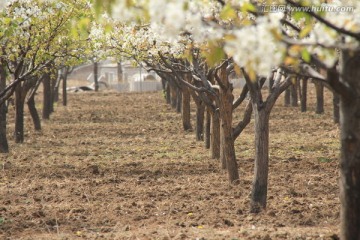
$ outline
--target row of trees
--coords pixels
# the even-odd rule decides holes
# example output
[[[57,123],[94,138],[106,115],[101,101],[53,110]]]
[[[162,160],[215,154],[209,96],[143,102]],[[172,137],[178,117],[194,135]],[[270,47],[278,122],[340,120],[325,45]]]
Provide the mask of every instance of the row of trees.
[[[196,137],[200,140],[205,139],[213,157],[220,159],[221,165],[228,173],[230,183],[238,184],[239,176],[234,143],[249,122],[253,113],[255,123],[255,168],[251,200],[251,212],[259,212],[266,207],[269,153],[269,120],[271,111],[280,94],[288,88],[297,79],[302,79],[304,89],[309,78],[318,81],[332,89],[341,100],[341,161],[342,239],[360,238],[360,210],[360,158],[360,124],[358,120],[360,108],[359,96],[360,86],[359,77],[360,4],[357,0],[337,1],[279,0],[275,1],[245,0],[241,1],[161,0],[126,1],[122,0],[94,1],[94,6],[83,0],[69,1],[12,0],[1,13],[0,38],[2,46],[0,68],[0,112],[0,149],[7,152],[6,137],[6,117],[4,103],[14,93],[16,110],[16,142],[22,142],[24,101],[30,103],[30,112],[34,113],[34,95],[41,79],[44,87],[45,99],[52,99],[50,94],[58,84],[51,83],[59,69],[65,69],[69,66],[90,56],[97,62],[98,56],[105,53],[118,59],[130,58],[140,63],[145,63],[149,70],[154,70],[162,77],[169,101],[182,112],[184,130],[191,128],[190,115],[190,98],[194,100],[196,107]],[[234,97],[228,75],[233,72],[244,78],[246,83],[239,97]],[[245,105],[242,120],[233,124],[233,113],[241,104]],[[98,14],[104,9],[110,9],[113,14],[104,14],[94,23],[93,12]],[[267,79],[270,83],[270,92],[264,97],[261,89]],[[251,101],[245,101],[248,94]]]
[[[238,182],[239,176],[235,155],[234,142],[248,123],[253,111],[255,123],[255,169],[251,200],[251,211],[258,212],[266,207],[269,153],[269,119],[271,110],[280,94],[289,87],[295,78],[302,78],[304,89],[309,78],[328,86],[334,93],[335,103],[340,96],[341,106],[341,218],[343,239],[356,239],[360,237],[360,207],[360,167],[359,150],[360,138],[358,114],[360,107],[359,97],[360,85],[359,72],[360,6],[358,1],[296,1],[290,0],[268,1],[167,1],[150,1],[108,1],[115,2],[112,9],[118,20],[110,20],[116,23],[114,30],[99,37],[107,48],[110,54],[131,57],[139,62],[145,62],[148,68],[157,72],[170,90],[169,100],[175,104],[181,102],[184,130],[189,128],[189,95],[195,100],[197,110],[196,135],[198,139],[202,138],[204,111],[207,117],[205,135],[213,156],[221,159],[222,166],[228,170],[229,180],[232,184]],[[238,98],[234,98],[228,76],[233,70],[246,80],[246,85]],[[245,108],[242,122],[232,123],[233,110],[241,104],[245,104],[244,99],[248,92],[252,98]],[[265,99],[261,90],[265,80],[271,81],[270,92]]]
[[[84,0],[42,1],[13,0],[8,2],[0,12],[0,41],[1,45],[0,56],[0,152],[5,153],[9,151],[6,130],[7,100],[13,97],[15,108],[15,128],[14,137],[16,143],[22,143],[24,139],[24,108],[26,103],[33,120],[35,130],[41,130],[41,122],[35,102],[35,96],[41,83],[43,87],[43,104],[42,119],[49,119],[51,113],[54,109],[54,101],[58,101],[59,82],[63,81],[63,104],[67,105],[66,90],[66,79],[71,67],[87,60],[92,56],[93,42],[88,39],[91,26],[91,19],[94,19],[94,13],[90,3]]]

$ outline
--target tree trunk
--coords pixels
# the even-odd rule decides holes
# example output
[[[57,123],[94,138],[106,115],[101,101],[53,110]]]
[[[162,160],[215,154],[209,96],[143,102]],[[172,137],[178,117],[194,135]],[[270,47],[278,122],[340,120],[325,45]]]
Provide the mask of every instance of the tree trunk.
[[[62,92],[63,102],[63,106],[67,106],[67,77],[69,69],[70,68],[66,67],[64,68],[63,77]]]
[[[38,112],[36,108],[35,99],[35,94],[33,94],[28,100],[27,102],[28,108],[32,118],[34,126],[34,128],[36,131],[40,131],[41,129],[41,123],[40,118]]]
[[[177,105],[177,91],[174,85],[170,85],[171,97],[171,107],[174,109],[176,109]]]
[[[251,212],[256,213],[266,208],[267,195],[268,175],[269,149],[269,112],[266,111],[265,108],[260,105],[256,102],[253,106],[254,115],[255,123],[255,158],[254,179],[251,196]]]
[[[223,125],[220,117],[219,115],[220,131],[220,158],[221,168],[225,170],[227,169],[227,165],[225,149],[225,141],[224,132],[222,126]]]
[[[203,132],[204,134],[204,118],[205,108],[205,104],[200,100],[196,105],[196,140],[199,141],[203,141],[204,139]]]
[[[333,119],[334,123],[338,124],[340,121],[340,96],[336,93],[334,91],[333,96]]]
[[[271,94],[273,92],[274,78],[270,78],[269,81],[269,93]]]
[[[255,155],[254,178],[251,196],[251,212],[256,213],[266,208],[267,195],[269,156],[269,120],[271,111],[276,101],[282,92],[289,88],[291,81],[290,77],[286,77],[286,80],[280,81],[282,77],[281,70],[279,68],[275,77],[276,79],[274,84],[273,91],[264,102],[263,99],[261,89],[263,79],[260,79],[260,82],[253,82],[246,73],[244,74],[247,83],[250,89],[253,112],[254,112],[255,126]]]
[[[291,106],[293,107],[297,107],[298,105],[298,96],[297,85],[298,87],[297,82],[299,80],[296,80],[296,82],[292,84],[291,84],[290,88],[291,98]]]
[[[181,114],[182,112],[182,117],[183,129],[186,131],[188,131],[192,129],[191,122],[191,118],[190,97],[189,89],[186,87],[184,87],[182,93],[182,109]]]
[[[206,149],[210,149],[211,131],[211,115],[210,110],[206,109],[205,122],[205,147]]]
[[[57,71],[57,77],[54,79],[56,79],[54,84],[53,91],[53,103],[58,102],[59,100],[59,93],[60,83],[62,79],[62,76],[61,71],[59,68]]]
[[[220,88],[219,95],[219,105],[220,117],[221,135],[220,133],[221,141],[221,145],[222,149],[220,150],[222,155],[222,166],[224,163],[224,159],[226,162],[226,167],[227,169],[229,182],[232,184],[237,184],[239,181],[239,175],[238,166],[236,160],[233,135],[232,120],[233,106],[232,106],[234,98],[232,91],[232,86],[228,79],[226,68],[228,66],[224,65],[220,70],[219,78],[222,83],[223,87]]]
[[[177,95],[176,104],[176,111],[177,113],[181,113],[182,108],[181,104],[182,106],[182,93],[180,88],[177,88],[176,93],[177,91],[176,97]]]
[[[220,157],[220,125],[219,112],[217,111],[211,115],[211,137],[210,141],[211,145],[210,146],[211,158],[215,159],[219,159]],[[226,164],[225,163],[225,167],[224,170],[226,168]]]
[[[4,103],[2,104],[0,104],[0,153],[7,153],[9,152],[9,148],[7,138],[7,121],[6,119],[7,115],[7,111],[6,104]],[[0,67],[0,92],[2,92],[6,87],[6,79],[7,75],[3,65],[1,66]]]
[[[42,118],[45,119],[50,119],[51,109],[51,83],[50,74],[48,73],[44,73],[43,80],[43,105]]]
[[[284,101],[284,106],[286,107],[290,106],[290,104],[291,100],[290,102],[291,93],[289,88],[285,90]]]
[[[15,91],[15,134],[14,132],[15,138],[15,142],[18,143],[23,143],[24,141],[24,105],[25,99],[23,91],[22,84],[18,84]]]
[[[305,78],[302,80],[302,84],[301,93],[302,91],[301,98],[301,112],[306,112],[307,110],[307,90],[308,80],[309,79]]]
[[[56,87],[57,77],[53,75],[50,75],[51,79],[50,84],[51,82],[51,99],[50,110],[50,114],[54,112],[54,106],[56,95],[55,97],[56,93]],[[55,73],[53,70],[53,74]]]
[[[94,82],[94,89],[96,93],[99,89],[98,74],[98,62],[95,61],[93,65]]]
[[[166,94],[166,100],[167,104],[171,104],[171,89],[170,84],[167,80],[165,84],[166,86],[166,90],[165,88]]]
[[[315,82],[316,96],[316,101],[317,99],[316,106],[316,114],[320,114],[324,113],[324,87],[322,83]]]
[[[356,239],[360,239],[360,154],[360,69],[360,52],[349,52],[343,51],[341,55],[340,66],[340,72],[342,87],[344,89],[334,88],[341,96],[341,101],[340,105],[341,113],[341,121],[340,125],[341,129],[341,162],[340,167],[341,171],[340,186],[341,212],[341,239],[345,240]]]

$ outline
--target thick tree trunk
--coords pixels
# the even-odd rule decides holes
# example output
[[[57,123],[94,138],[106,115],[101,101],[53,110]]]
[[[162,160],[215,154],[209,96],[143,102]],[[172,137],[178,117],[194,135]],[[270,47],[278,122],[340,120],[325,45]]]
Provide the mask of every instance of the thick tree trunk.
[[[280,68],[275,77],[276,79],[274,85],[273,91],[264,102],[261,91],[261,78],[260,82],[254,82],[248,77],[246,73],[244,75],[249,86],[250,90],[255,122],[255,157],[254,178],[251,196],[251,212],[256,213],[266,208],[267,196],[269,156],[269,119],[271,111],[276,101],[282,92],[289,88],[291,81],[290,77],[286,77],[283,81],[279,81],[283,78]]]
[[[40,118],[38,112],[36,108],[35,99],[35,95],[32,95],[28,100],[27,102],[28,108],[32,118],[34,126],[34,128],[36,131],[40,131],[41,129],[41,123]]]
[[[95,91],[97,92],[99,89],[98,74],[98,62],[95,61],[93,66],[94,82]]]
[[[291,95],[291,91],[289,88],[285,90],[284,101],[284,106],[286,107],[290,106],[291,100],[290,101]]]
[[[268,174],[269,150],[269,113],[262,107],[257,104],[254,104],[253,107],[255,122],[255,164],[254,173],[255,173],[251,196],[251,212],[257,213],[266,208],[267,196]]]
[[[305,78],[302,80],[302,84],[301,93],[302,91],[301,98],[301,112],[306,112],[307,110],[307,90],[308,80],[309,79]]]
[[[6,119],[7,115],[7,111],[6,104],[4,103],[2,104],[0,104],[0,153],[8,153],[9,151],[9,147],[7,139],[7,121]],[[2,92],[6,87],[6,79],[7,75],[3,66],[0,66],[0,92]]]
[[[340,96],[336,93],[334,91],[333,96],[333,119],[334,123],[338,124],[340,121]]]
[[[360,52],[344,52],[342,54],[340,64],[340,75],[342,79],[341,83],[344,83],[343,87],[345,90],[338,88],[334,88],[341,96],[341,124],[341,162],[340,166],[341,170],[340,186],[341,210],[341,239],[345,240],[356,239],[360,239],[360,154],[360,70]]]
[[[226,162],[226,167],[227,169],[229,182],[232,184],[237,184],[239,181],[239,175],[238,166],[236,160],[235,150],[234,145],[233,131],[232,124],[233,102],[234,98],[232,91],[232,86],[228,79],[226,68],[226,64],[220,70],[219,78],[222,83],[223,87],[220,88],[219,95],[219,105],[220,117],[221,135],[220,133],[221,141],[221,145],[222,149],[220,150],[223,155],[221,159],[222,159],[222,166],[224,159]]]
[[[181,109],[182,117],[183,129],[186,131],[188,131],[192,129],[191,121],[191,117],[190,98],[191,100],[189,90],[187,87],[184,87],[182,93],[182,111]]]
[[[25,99],[23,91],[22,86],[20,83],[16,88],[15,93],[15,131],[14,136],[15,134],[15,142],[18,143],[23,143],[24,141],[24,105]]]
[[[50,75],[49,73],[45,73],[43,77],[43,105],[42,118],[45,119],[50,119],[51,109],[51,80]]]
[[[196,140],[199,141],[203,141],[204,139],[204,119],[205,109],[205,105],[202,101],[198,101],[200,102],[196,104]]]
[[[217,111],[211,115],[211,137],[210,141],[211,145],[210,146],[211,158],[215,159],[219,159],[220,157],[220,125],[219,112]],[[225,165],[224,169],[226,169],[226,163],[223,164]]]
[[[206,149],[210,149],[211,133],[211,115],[210,110],[206,109],[205,122],[205,147]]]
[[[324,113],[324,87],[322,83],[315,83],[316,95],[316,101],[317,99],[316,106],[316,114],[320,114]]]

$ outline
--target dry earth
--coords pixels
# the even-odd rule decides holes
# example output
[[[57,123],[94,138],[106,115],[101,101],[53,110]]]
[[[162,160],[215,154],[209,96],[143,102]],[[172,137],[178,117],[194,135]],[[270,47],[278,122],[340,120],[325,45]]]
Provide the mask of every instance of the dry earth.
[[[216,239],[338,239],[339,231],[338,163],[339,147],[338,127],[332,123],[331,95],[327,92],[326,112],[323,116],[314,113],[314,98],[312,93],[308,113],[300,113],[298,108],[283,107],[281,98],[272,114],[270,144],[270,180],[267,211],[257,215],[249,213],[249,197],[252,179],[254,146],[252,123],[236,142],[237,157],[241,176],[240,186],[229,186],[225,172],[220,169],[218,161],[209,158],[209,153],[202,142],[195,141],[194,132],[184,132],[181,128],[181,117],[166,104],[160,92],[143,94],[135,93],[122,94],[111,92],[69,94],[69,107],[57,106],[51,120],[44,122],[42,132],[34,132],[29,117],[26,118],[26,143],[15,145],[12,138],[13,124],[12,109],[9,118],[9,137],[11,145],[11,154],[0,156],[0,239]],[[239,119],[241,110],[235,112],[235,121]]]

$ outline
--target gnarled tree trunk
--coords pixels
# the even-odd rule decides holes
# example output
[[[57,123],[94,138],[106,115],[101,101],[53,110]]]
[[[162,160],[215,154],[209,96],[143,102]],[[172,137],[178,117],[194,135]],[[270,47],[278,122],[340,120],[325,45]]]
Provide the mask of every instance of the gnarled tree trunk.
[[[232,124],[233,103],[234,97],[232,91],[232,84],[229,82],[228,77],[226,70],[227,65],[225,64],[220,70],[219,77],[219,81],[221,81],[222,85],[219,92],[219,104],[221,133],[220,134],[221,142],[220,147],[221,145],[220,156],[222,161],[222,165],[224,168],[224,162],[226,162],[226,168],[228,172],[228,178],[230,183],[234,184],[238,183],[239,179],[239,175],[238,166],[236,160]]]

